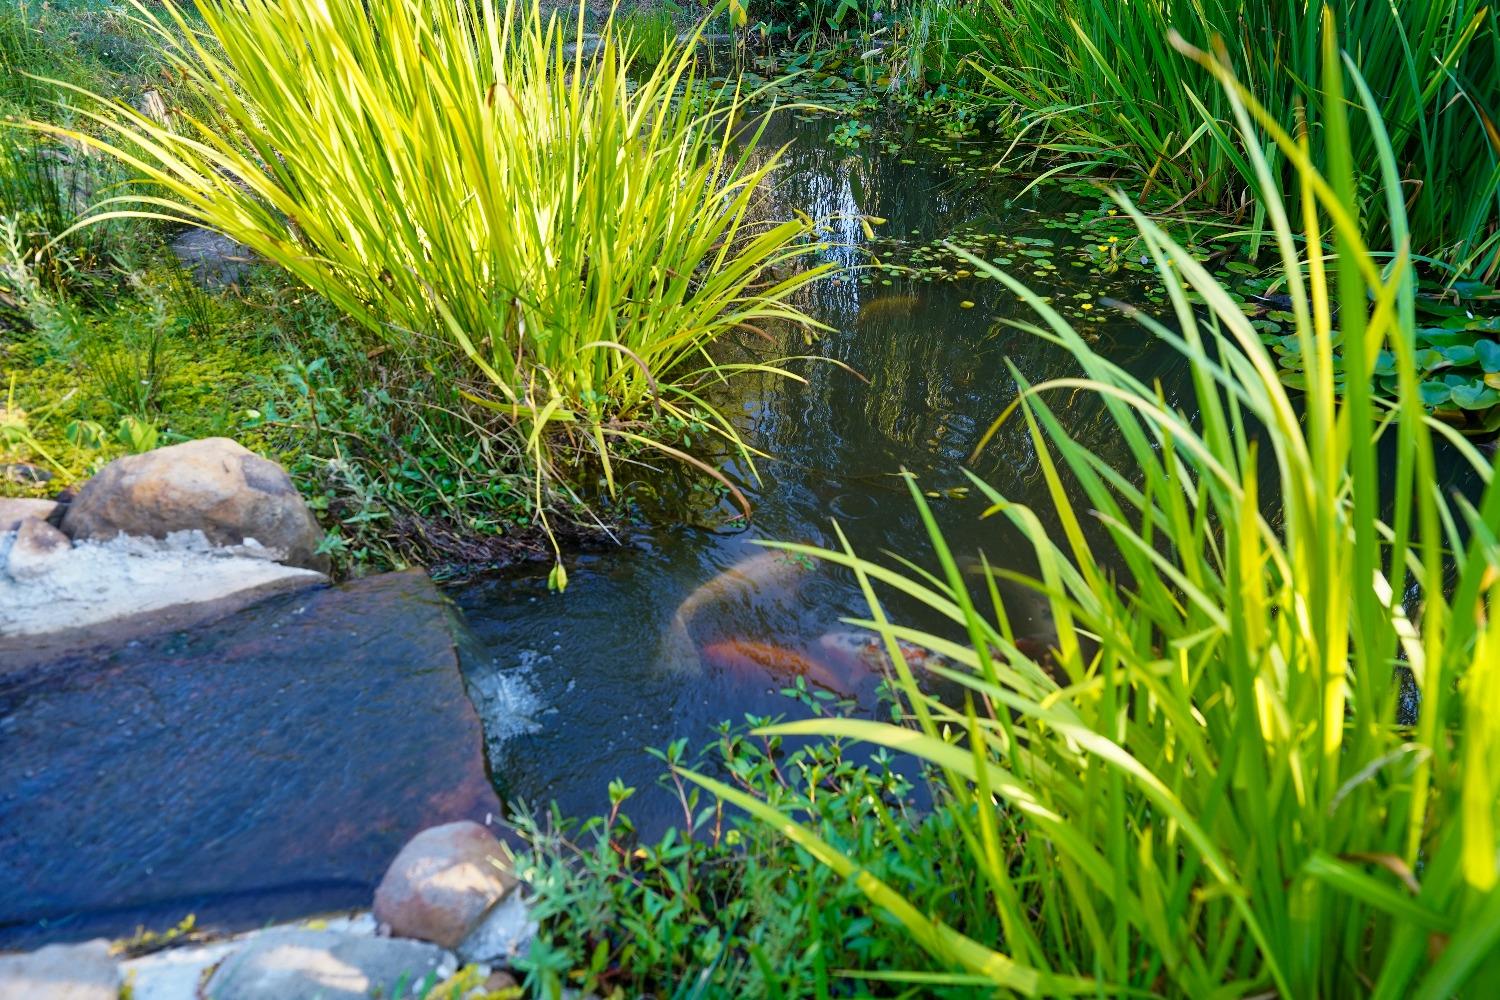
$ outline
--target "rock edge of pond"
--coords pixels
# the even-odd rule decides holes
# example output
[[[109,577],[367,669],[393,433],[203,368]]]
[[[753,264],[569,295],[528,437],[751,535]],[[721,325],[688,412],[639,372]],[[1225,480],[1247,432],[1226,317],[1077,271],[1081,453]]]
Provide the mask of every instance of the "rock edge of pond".
[[[407,839],[435,825],[463,821],[488,840],[501,808],[486,768],[481,728],[460,667],[465,628],[456,610],[421,570],[383,574],[335,585],[315,569],[317,524],[281,468],[224,439],[210,439],[117,460],[87,484],[71,504],[0,500],[0,949],[168,929],[192,912],[199,927],[221,932],[370,903],[375,884]],[[526,912],[514,901],[487,931],[488,945],[468,947],[449,935],[442,944],[471,960],[486,947],[512,946]],[[496,899],[470,897],[467,915],[488,914]],[[6,971],[0,964],[0,1000],[8,1000]]]

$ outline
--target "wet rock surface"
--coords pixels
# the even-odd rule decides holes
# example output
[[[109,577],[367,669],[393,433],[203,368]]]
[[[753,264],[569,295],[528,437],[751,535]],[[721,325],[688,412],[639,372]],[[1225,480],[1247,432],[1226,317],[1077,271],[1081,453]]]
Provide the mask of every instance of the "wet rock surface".
[[[198,531],[214,546],[237,546],[253,540],[270,557],[287,564],[320,571],[328,570],[328,557],[315,553],[323,534],[284,469],[227,438],[205,438],[114,460],[88,481],[67,509],[61,528],[76,541],[105,541],[120,535],[161,538],[177,532]]]
[[[458,669],[453,612],[424,574],[412,571],[270,598],[226,618],[115,644],[73,649],[17,669],[0,669],[0,948],[131,932],[139,925],[160,929],[196,912],[200,926],[231,929],[313,912],[367,904],[373,887],[406,840],[427,826],[499,813],[483,764],[480,728]]]

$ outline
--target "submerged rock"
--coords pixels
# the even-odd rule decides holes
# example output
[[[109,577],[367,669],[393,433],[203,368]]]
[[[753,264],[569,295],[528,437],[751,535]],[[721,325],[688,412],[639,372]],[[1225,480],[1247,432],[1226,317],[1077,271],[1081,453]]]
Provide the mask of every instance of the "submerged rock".
[[[108,943],[102,939],[75,945],[51,945],[32,953],[0,957],[0,1000],[117,1000],[121,983],[120,969],[109,953]]]
[[[207,438],[113,460],[83,486],[63,517],[62,529],[76,541],[107,540],[120,535],[161,538],[180,531],[199,531],[214,546],[240,546],[252,541],[278,562],[321,571],[327,571],[329,558],[316,552],[323,534],[286,472],[276,463],[260,457],[228,438]]]
[[[454,612],[424,573],[407,572],[274,597],[222,619],[106,645],[80,647],[16,669],[0,668],[0,947],[169,926],[191,912],[208,929],[243,927],[320,911],[364,905],[391,860],[412,835],[435,824],[499,815],[499,806],[485,770],[480,727],[458,668]]]
[[[269,932],[259,935],[239,951],[227,958],[210,978],[203,992],[211,1000],[367,1000],[371,997],[421,996],[424,982],[429,986],[453,972],[456,967],[451,955],[436,946],[415,941],[362,936],[329,931],[291,930]]]
[[[517,884],[508,853],[489,830],[475,822],[457,822],[424,830],[403,847],[384,876],[374,895],[374,916],[389,927],[394,934],[433,942],[448,948],[457,947],[481,921],[489,910]]]

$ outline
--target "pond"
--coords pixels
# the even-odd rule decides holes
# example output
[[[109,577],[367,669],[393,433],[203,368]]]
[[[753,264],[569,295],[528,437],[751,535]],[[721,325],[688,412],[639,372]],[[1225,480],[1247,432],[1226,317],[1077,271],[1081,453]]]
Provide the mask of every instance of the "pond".
[[[866,614],[854,576],[780,556],[768,556],[753,542],[768,538],[836,547],[835,521],[865,556],[889,551],[925,562],[931,550],[900,470],[915,473],[959,553],[1026,569],[1026,548],[995,521],[978,523],[983,504],[963,494],[965,461],[984,431],[1016,393],[1008,362],[1033,381],[1077,371],[1066,353],[999,320],[1029,317],[1029,309],[995,281],[922,279],[877,270],[813,286],[802,306],[831,329],[807,345],[801,331],[783,330],[767,356],[819,354],[848,367],[798,361],[789,365],[808,379],[804,384],[772,376],[740,377],[728,387],[739,429],[750,444],[773,457],[758,461],[759,483],[743,467],[732,470],[754,506],[750,524],[734,519],[733,505],[700,498],[694,524],[632,529],[620,549],[574,558],[566,593],[548,594],[544,571],[489,578],[451,589],[478,641],[469,656],[470,682],[488,731],[492,768],[503,796],[544,804],[555,799],[567,815],[590,814],[606,806],[605,785],[616,776],[638,789],[637,820],[678,816],[669,795],[651,793],[663,768],[645,750],[684,736],[697,746],[712,740],[715,724],[756,715],[798,715],[807,710],[780,692],[804,668],[811,683],[857,699],[860,712],[874,710],[874,675],[849,670],[843,652],[860,632],[839,619]],[[889,260],[958,234],[989,256],[1034,264],[1024,276],[1044,293],[1082,306],[1081,293],[1129,298],[1147,287],[1129,271],[1102,287],[1090,268],[1070,266],[1084,240],[1079,219],[1099,210],[1100,199],[1061,198],[1054,187],[1020,195],[1025,180],[994,181],[949,161],[985,145],[932,135],[896,118],[855,148],[832,142],[836,119],[780,113],[762,140],[762,150],[787,145],[771,211],[799,209],[830,220],[827,255],[849,264]],[[1001,431],[972,468],[1006,496],[1031,503],[1043,499],[1035,453],[1019,420]],[[1115,358],[1172,376],[1171,359],[1126,321],[1085,323],[1118,344]],[[1099,409],[1081,398],[1063,408],[1085,436]],[[860,217],[884,218],[872,248]],[[1022,634],[1045,635],[1044,620],[1017,625]],[[748,569],[697,590],[748,559]]]
[[[968,276],[964,263],[950,260],[927,274],[872,268],[812,287],[800,305],[831,329],[807,344],[801,331],[779,331],[776,348],[746,345],[761,356],[817,354],[842,364],[794,362],[806,384],[761,374],[736,380],[723,397],[748,443],[773,457],[758,462],[759,482],[743,467],[730,467],[754,506],[748,526],[714,496],[660,496],[678,484],[687,495],[691,477],[652,476],[641,506],[676,504],[677,517],[632,529],[619,549],[574,557],[566,593],[549,594],[544,571],[500,576],[451,588],[477,639],[467,658],[470,686],[485,724],[492,771],[503,798],[560,806],[564,815],[591,815],[607,809],[606,784],[616,777],[639,790],[631,814],[648,829],[681,817],[674,798],[657,784],[663,765],[645,751],[684,736],[694,747],[710,743],[719,722],[743,724],[747,716],[803,716],[809,709],[781,692],[801,673],[810,686],[853,700],[857,713],[877,712],[876,676],[858,647],[868,634],[839,620],[868,614],[853,574],[772,554],[753,543],[764,538],[838,547],[835,522],[860,554],[890,561],[896,554],[935,569],[925,529],[900,472],[913,472],[959,557],[1029,572],[1027,544],[998,519],[987,520],[962,471],[966,466],[1009,499],[1033,505],[1047,524],[1049,503],[1024,421],[1009,421],[971,465],[969,456],[990,424],[1017,394],[1011,364],[1031,383],[1079,372],[1068,353],[1004,322],[1034,319],[1033,311],[997,282]],[[935,134],[911,119],[887,118],[854,147],[835,141],[838,119],[781,113],[762,139],[763,150],[787,146],[769,210],[830,219],[828,256],[847,264],[928,266],[942,240],[960,241],[1028,282],[1099,342],[1102,352],[1143,379],[1158,380],[1173,405],[1189,394],[1180,358],[1109,307],[1111,299],[1150,306],[1159,292],[1143,270],[1105,267],[1118,252],[1101,232],[1121,230],[1104,200],[979,170],[997,151],[981,140]],[[1095,400],[1082,393],[1050,400],[1074,434],[1108,459],[1118,448]],[[1039,601],[1018,587],[1006,600],[1018,634],[1044,645],[1050,629]],[[883,218],[872,241],[860,217]]]

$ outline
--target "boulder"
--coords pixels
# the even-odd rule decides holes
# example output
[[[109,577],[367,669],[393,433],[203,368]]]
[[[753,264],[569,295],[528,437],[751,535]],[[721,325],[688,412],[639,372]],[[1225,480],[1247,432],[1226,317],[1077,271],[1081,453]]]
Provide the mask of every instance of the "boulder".
[[[58,504],[51,500],[18,498],[0,498],[0,533],[15,530],[24,519],[35,519],[45,521],[52,517],[56,511]]]
[[[0,1000],[117,1000],[121,983],[120,969],[109,954],[108,942],[101,939],[75,945],[51,945],[28,954],[0,956]]]
[[[284,469],[225,438],[208,438],[113,460],[83,486],[63,517],[62,529],[76,541],[112,539],[120,534],[161,538],[180,531],[199,531],[213,545],[262,547],[275,561],[326,572],[328,558],[315,552],[323,534]]]
[[[475,822],[455,822],[424,830],[407,843],[393,860],[375,893],[373,915],[396,935],[430,941],[448,948],[457,948],[517,882],[510,869],[510,855],[489,830]]]
[[[13,581],[25,581],[35,579],[46,574],[49,567],[56,564],[57,557],[69,551],[72,546],[67,536],[47,522],[36,518],[28,518],[20,522],[8,553],[4,571]]]
[[[371,997],[421,996],[424,980],[429,986],[452,972],[456,966],[450,954],[435,946],[415,941],[373,937],[329,931],[289,930],[263,933],[225,960],[210,978],[202,994],[210,1000],[367,1000]]]

